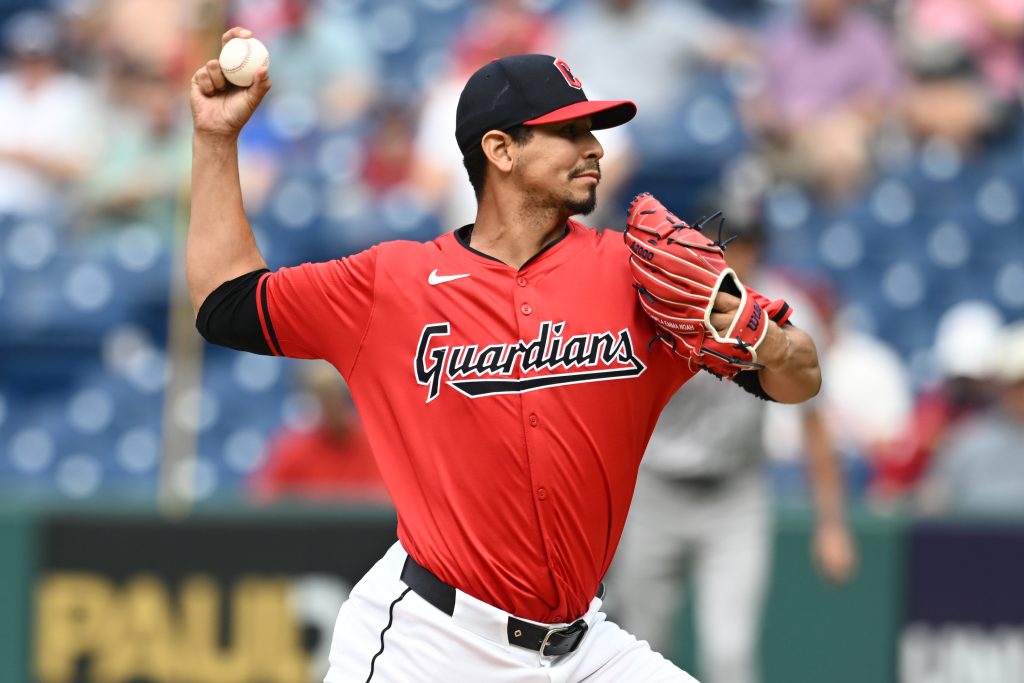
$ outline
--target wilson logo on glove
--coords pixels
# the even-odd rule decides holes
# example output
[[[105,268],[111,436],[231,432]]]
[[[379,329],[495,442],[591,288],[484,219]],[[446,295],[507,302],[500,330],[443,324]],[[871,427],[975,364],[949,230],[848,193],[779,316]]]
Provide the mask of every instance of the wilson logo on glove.
[[[720,377],[731,378],[741,371],[764,367],[757,362],[757,349],[767,334],[769,317],[781,326],[789,317],[791,310],[782,300],[771,301],[743,284],[724,259],[724,249],[731,240],[722,240],[722,220],[720,212],[691,226],[674,215],[648,192],[635,197],[629,208],[624,240],[630,250],[630,264],[640,305],[659,330],[657,338],[689,363],[691,368],[700,367]],[[711,324],[711,316],[720,291],[738,297],[739,304],[733,319],[722,333]],[[719,218],[717,240],[711,240],[702,233],[703,227]]]
[[[757,330],[761,323],[762,317],[762,307],[755,302],[751,316],[751,319],[747,322],[747,326],[750,330],[755,331]]]

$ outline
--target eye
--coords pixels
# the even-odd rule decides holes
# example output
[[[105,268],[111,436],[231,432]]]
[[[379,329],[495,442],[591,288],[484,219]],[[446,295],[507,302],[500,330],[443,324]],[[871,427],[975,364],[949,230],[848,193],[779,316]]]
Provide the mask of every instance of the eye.
[[[579,131],[576,125],[570,124],[562,127],[560,131],[563,136],[572,139],[576,138],[579,134]]]

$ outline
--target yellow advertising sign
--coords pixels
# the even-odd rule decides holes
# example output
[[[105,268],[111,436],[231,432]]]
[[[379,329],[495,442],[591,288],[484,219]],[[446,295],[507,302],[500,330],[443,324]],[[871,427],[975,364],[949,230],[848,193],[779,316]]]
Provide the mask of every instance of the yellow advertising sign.
[[[89,680],[98,683],[119,683],[142,680],[160,683],[307,683],[320,663],[310,663],[310,654],[303,646],[303,625],[297,617],[293,577],[238,576],[225,592],[210,575],[192,574],[182,580],[176,591],[157,575],[140,573],[119,584],[100,574],[74,571],[50,571],[37,583],[35,619],[35,672],[39,683],[68,683],[76,679],[76,672],[83,664],[89,667]],[[222,612],[226,613],[227,624],[223,624]]]

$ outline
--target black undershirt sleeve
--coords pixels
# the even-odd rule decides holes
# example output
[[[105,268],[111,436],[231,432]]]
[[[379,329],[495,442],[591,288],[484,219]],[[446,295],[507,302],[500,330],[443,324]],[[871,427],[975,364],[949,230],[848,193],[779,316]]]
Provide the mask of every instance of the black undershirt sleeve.
[[[257,290],[260,279],[267,269],[261,269],[238,277],[222,284],[207,296],[198,313],[196,327],[202,337],[211,343],[263,355],[275,355],[267,343],[259,320]]]
[[[774,399],[765,392],[760,382],[759,373],[757,370],[747,370],[739,372],[733,379],[733,382],[749,393],[763,400],[774,402]]]

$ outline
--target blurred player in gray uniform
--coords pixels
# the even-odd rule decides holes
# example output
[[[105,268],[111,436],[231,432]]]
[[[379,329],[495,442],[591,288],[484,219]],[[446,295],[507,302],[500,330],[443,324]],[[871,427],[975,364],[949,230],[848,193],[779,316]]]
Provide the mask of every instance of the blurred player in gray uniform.
[[[623,627],[649,642],[652,648],[672,658],[675,642],[674,627],[683,602],[685,579],[692,575],[696,590],[696,627],[702,683],[753,683],[758,680],[758,632],[770,565],[774,509],[764,469],[763,429],[768,405],[703,371],[688,382],[686,392],[678,392],[663,411],[641,465],[634,499],[610,581]],[[809,481],[817,515],[812,551],[820,570],[831,581],[847,580],[855,563],[855,548],[845,522],[841,475],[821,416],[813,401],[798,406],[808,451]],[[744,226],[726,225],[726,232],[740,234],[726,251],[727,260],[742,280],[760,291],[782,292],[800,316],[799,325],[816,338],[812,307],[783,279],[766,274],[758,265],[764,235],[754,220]]]

